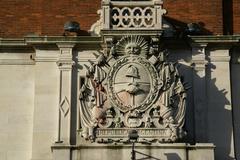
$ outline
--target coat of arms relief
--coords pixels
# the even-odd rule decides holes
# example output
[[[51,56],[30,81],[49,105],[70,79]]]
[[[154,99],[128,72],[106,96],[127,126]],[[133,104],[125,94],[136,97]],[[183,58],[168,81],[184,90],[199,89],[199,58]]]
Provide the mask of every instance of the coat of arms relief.
[[[87,66],[86,79],[80,90],[80,110],[81,136],[87,140],[100,143],[125,142],[128,140],[127,134],[130,129],[134,129],[138,131],[139,137],[139,141],[147,141],[152,143],[157,142],[173,142],[183,137],[185,133],[183,129],[185,118],[186,93],[178,71],[174,64],[167,61],[165,52],[159,52],[152,47],[150,42],[141,36],[135,35],[129,35],[121,37],[111,48],[108,54],[101,54],[97,57],[95,62]]]

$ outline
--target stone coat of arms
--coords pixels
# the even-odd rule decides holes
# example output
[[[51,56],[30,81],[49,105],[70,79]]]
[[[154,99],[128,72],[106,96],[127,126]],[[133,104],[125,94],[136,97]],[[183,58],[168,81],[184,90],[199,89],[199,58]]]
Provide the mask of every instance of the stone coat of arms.
[[[108,54],[101,54],[97,57],[96,61],[87,67],[86,77],[85,81],[80,90],[80,121],[82,129],[81,134],[85,139],[101,143],[119,142],[123,142],[127,141],[127,134],[130,129],[136,129],[139,134],[139,141],[158,142],[173,142],[181,138],[184,134],[183,127],[185,119],[185,108],[186,93],[177,69],[172,63],[166,61],[164,52],[159,53],[152,48],[149,42],[142,37],[137,35],[131,35],[123,37],[113,46]]]

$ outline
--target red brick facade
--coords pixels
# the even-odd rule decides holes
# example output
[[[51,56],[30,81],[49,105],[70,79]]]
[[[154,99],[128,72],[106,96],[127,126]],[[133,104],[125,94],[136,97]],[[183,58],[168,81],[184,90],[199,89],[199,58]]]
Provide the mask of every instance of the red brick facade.
[[[240,0],[233,0],[233,32],[236,34],[240,34]]]
[[[178,21],[186,23],[200,23],[205,29],[214,34],[222,34],[223,30],[222,17],[222,0],[165,0],[164,3],[164,7],[168,12],[167,16],[172,18]]]
[[[89,30],[90,26],[100,17],[97,14],[97,10],[100,9],[101,4],[100,0],[46,0],[9,0],[5,1],[1,0],[0,3],[1,8],[0,13],[0,37],[20,37],[24,36],[28,34],[35,33],[41,35],[62,35],[64,23],[68,21],[75,21],[79,22],[82,30]]]
[[[22,37],[28,34],[35,33],[41,35],[62,35],[64,23],[67,21],[73,20],[79,22],[82,30],[88,31],[91,25],[98,19],[97,10],[100,9],[101,4],[101,0],[8,0],[6,1],[2,0],[0,3],[1,8],[0,13],[0,37]],[[164,7],[168,12],[167,16],[181,23],[200,23],[209,33],[216,34],[223,34],[223,21],[222,0],[164,0]],[[233,0],[233,27],[234,33],[240,33],[240,0]]]

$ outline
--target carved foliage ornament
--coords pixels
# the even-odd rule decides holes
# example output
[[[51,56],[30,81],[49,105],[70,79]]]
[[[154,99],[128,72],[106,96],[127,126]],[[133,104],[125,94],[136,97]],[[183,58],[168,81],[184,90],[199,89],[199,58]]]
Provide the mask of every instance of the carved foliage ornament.
[[[186,94],[178,72],[175,66],[171,63],[166,61],[163,53],[154,54],[151,50],[151,46],[143,37],[135,35],[123,36],[115,45],[113,45],[108,56],[100,54],[94,63],[87,67],[86,80],[81,88],[80,95],[80,119],[82,128],[81,135],[86,139],[90,139],[93,141],[105,143],[114,142],[122,142],[127,141],[127,136],[128,130],[133,128],[139,131],[139,141],[160,142],[166,141],[171,142],[175,141],[184,135],[183,128],[185,118],[185,104]]]

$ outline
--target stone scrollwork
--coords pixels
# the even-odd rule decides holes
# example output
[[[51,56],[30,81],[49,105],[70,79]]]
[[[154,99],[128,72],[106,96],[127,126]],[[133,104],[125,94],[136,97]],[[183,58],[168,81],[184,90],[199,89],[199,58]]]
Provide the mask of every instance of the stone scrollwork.
[[[123,36],[115,45],[114,44],[108,55],[100,54],[97,58],[95,62],[87,66],[86,79],[80,90],[80,120],[82,129],[81,132],[82,137],[99,143],[122,142],[127,141],[127,133],[130,128],[138,130],[139,135],[139,141],[160,142],[173,142],[183,137],[185,133],[183,127],[185,119],[186,99],[186,93],[178,71],[174,65],[165,59],[165,52],[156,53],[151,52],[152,45],[143,37],[135,35]]]

